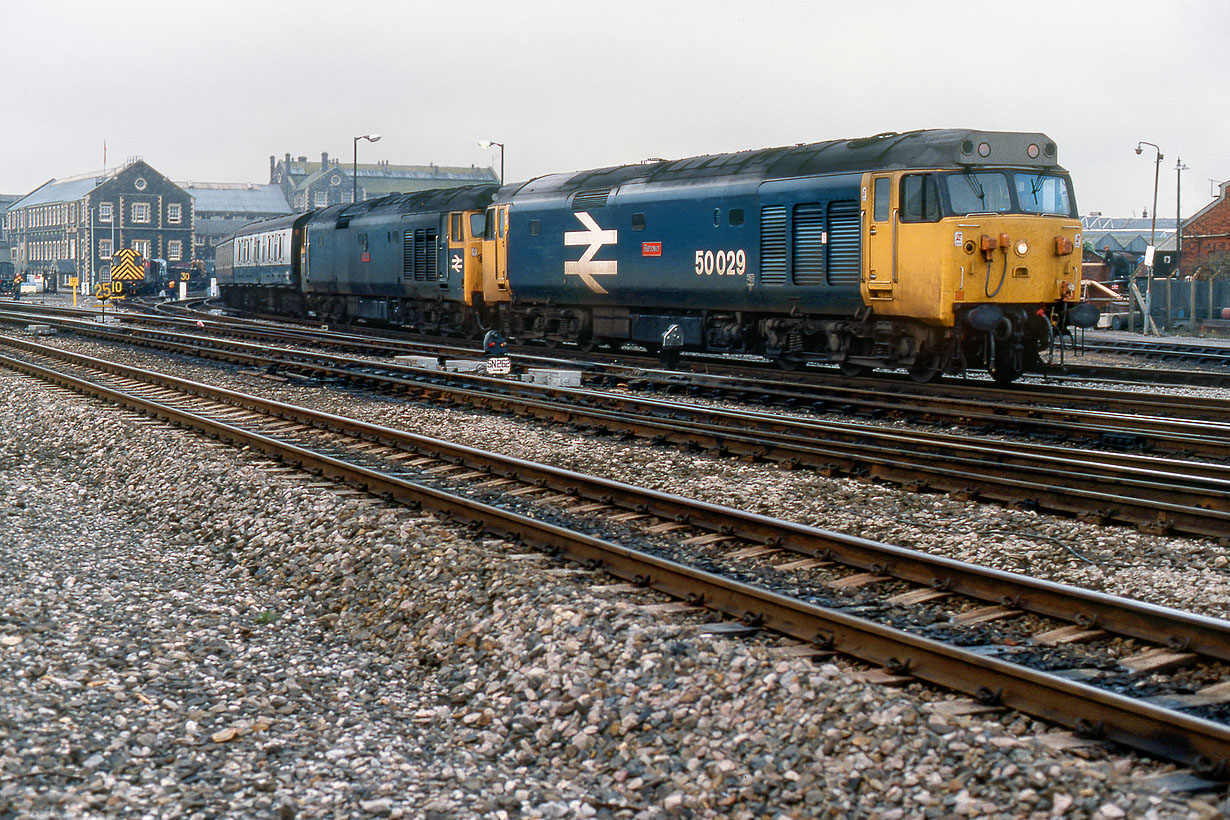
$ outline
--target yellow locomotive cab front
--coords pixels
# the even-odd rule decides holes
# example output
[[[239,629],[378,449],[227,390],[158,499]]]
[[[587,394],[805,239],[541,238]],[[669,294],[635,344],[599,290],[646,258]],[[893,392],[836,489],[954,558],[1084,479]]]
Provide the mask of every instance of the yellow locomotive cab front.
[[[966,168],[899,170],[864,174],[862,183],[865,254],[860,288],[864,303],[876,316],[908,319],[921,325],[917,335],[929,352],[918,357],[967,366],[986,366],[999,381],[1010,381],[1034,363],[1054,330],[1067,324],[1090,327],[1096,319],[1080,301],[1081,230],[1067,174],[1055,165],[1053,144],[1028,139],[1032,135],[995,135],[995,141],[966,142],[971,157]],[[1004,156],[1003,166],[985,164],[994,156]]]

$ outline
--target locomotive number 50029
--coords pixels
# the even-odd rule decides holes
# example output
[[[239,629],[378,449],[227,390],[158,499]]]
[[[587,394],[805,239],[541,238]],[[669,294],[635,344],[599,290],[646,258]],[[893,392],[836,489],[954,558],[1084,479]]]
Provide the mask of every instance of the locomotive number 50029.
[[[700,275],[718,275],[743,276],[747,271],[747,258],[744,249],[723,251],[711,251],[695,250],[695,274]]]

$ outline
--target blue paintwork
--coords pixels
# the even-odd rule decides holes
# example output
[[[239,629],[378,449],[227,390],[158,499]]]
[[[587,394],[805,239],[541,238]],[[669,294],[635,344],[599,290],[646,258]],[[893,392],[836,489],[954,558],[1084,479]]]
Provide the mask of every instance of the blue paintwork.
[[[442,215],[438,213],[400,214],[390,208],[371,212],[355,218],[341,228],[337,219],[314,219],[307,224],[308,260],[305,288],[307,292],[340,293],[359,296],[400,298],[462,300],[462,277],[449,275],[444,243],[441,237]],[[403,254],[406,233],[420,230],[427,234],[435,234],[435,238],[427,239],[427,252],[435,258],[435,280],[417,280],[403,276]]]
[[[587,246],[564,245],[564,233],[587,230],[573,209],[568,192],[514,194],[511,198],[508,262],[510,287],[518,300],[562,304],[618,306],[661,310],[704,309],[788,312],[793,308],[813,314],[850,315],[862,305],[858,284],[828,285],[765,284],[760,274],[761,207],[775,205],[791,208],[800,203],[859,202],[860,175],[846,174],[768,181],[722,178],[689,183],[627,182],[610,193],[605,206],[583,209],[601,228],[618,230],[618,245],[603,245],[593,259],[618,261],[618,274],[593,277],[609,293],[597,295],[576,275],[565,275],[565,261],[579,260]],[[697,275],[695,251],[741,251],[746,254],[748,276]],[[661,242],[661,256],[645,256],[643,244]],[[743,209],[744,223],[736,226],[729,225],[731,209]],[[632,214],[645,214],[645,230],[632,230]],[[530,221],[540,221],[540,234],[530,236]],[[790,242],[787,242],[787,270],[791,270]]]

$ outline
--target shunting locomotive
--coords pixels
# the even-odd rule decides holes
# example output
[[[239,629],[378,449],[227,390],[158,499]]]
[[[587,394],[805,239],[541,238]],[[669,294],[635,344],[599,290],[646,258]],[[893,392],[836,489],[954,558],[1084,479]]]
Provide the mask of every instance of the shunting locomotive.
[[[1034,365],[1056,332],[1096,324],[1097,310],[1079,301],[1081,229],[1070,177],[1058,163],[1056,144],[1042,133],[927,130],[549,175],[521,183],[399,195],[246,226],[219,248],[218,275],[225,297],[237,306],[328,318],[385,321],[426,332],[477,336],[495,327],[514,341],[618,346],[629,341],[655,349],[759,354],[790,368],[809,362],[835,362],[852,375],[874,368],[903,368],[920,380],[984,367],[999,382],[1009,382]]]

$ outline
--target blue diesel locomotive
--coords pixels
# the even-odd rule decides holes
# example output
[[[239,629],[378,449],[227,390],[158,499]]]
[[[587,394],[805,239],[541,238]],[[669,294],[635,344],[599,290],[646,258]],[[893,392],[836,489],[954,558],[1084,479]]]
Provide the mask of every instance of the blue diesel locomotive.
[[[520,184],[463,188],[395,196],[247,226],[218,248],[218,278],[228,302],[239,307],[336,320],[362,318],[439,334],[476,335],[495,326],[516,340],[615,346],[631,341],[651,348],[760,354],[792,367],[809,361],[834,362],[853,375],[874,367],[901,367],[920,379],[985,367],[1000,382],[1009,382],[1035,363],[1055,332],[1069,325],[1093,326],[1097,311],[1079,302],[1081,229],[1069,176],[1058,164],[1056,145],[1043,134],[934,130],[654,162],[542,177]]]

